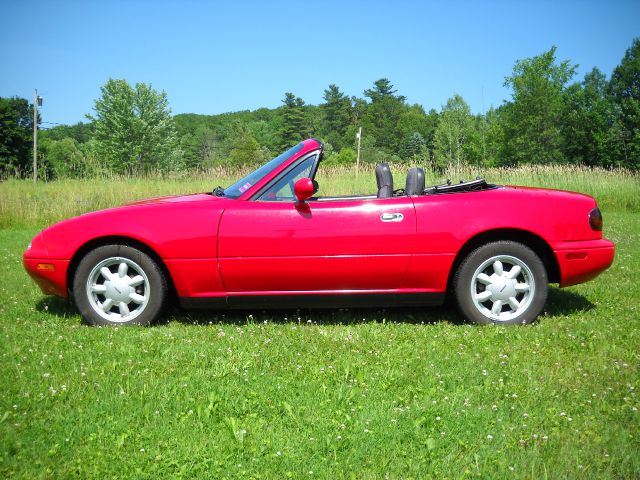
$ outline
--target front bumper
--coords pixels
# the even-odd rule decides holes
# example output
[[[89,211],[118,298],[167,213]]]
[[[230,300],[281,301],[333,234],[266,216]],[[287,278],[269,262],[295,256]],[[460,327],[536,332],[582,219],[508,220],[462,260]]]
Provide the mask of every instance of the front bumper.
[[[594,278],[612,265],[615,254],[615,245],[612,241],[605,239],[599,239],[597,240],[558,242],[551,245],[559,265],[560,275],[560,287],[565,287],[585,282]]]
[[[64,298],[68,298],[67,283],[66,279],[67,271],[70,261],[68,260],[54,260],[46,258],[35,258],[23,256],[23,263],[27,272],[38,285],[44,294],[60,296]]]

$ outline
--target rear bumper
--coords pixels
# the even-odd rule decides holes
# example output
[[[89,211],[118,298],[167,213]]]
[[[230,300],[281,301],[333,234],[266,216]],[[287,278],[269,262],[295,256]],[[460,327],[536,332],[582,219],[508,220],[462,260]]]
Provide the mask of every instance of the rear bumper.
[[[585,282],[594,278],[612,265],[615,254],[615,246],[612,241],[605,239],[598,240],[559,242],[551,245],[557,260],[560,272],[560,287],[565,287]]]
[[[66,275],[70,260],[53,260],[46,258],[32,258],[24,256],[23,259],[24,266],[27,272],[38,285],[44,294],[60,296],[64,298],[68,298]]]

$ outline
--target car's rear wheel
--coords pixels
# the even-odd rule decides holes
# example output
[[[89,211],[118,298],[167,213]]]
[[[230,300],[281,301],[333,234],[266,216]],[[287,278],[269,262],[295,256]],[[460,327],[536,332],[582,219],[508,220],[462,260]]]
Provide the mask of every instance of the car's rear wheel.
[[[455,297],[459,308],[464,317],[480,324],[527,324],[533,322],[543,309],[547,296],[547,275],[544,265],[538,256],[529,248],[522,244],[511,241],[499,241],[482,245],[469,254],[457,270],[453,284]]]
[[[168,294],[166,279],[160,267],[149,255],[135,248],[124,245],[103,245],[89,252],[79,263],[74,276],[73,294],[76,305],[85,321],[92,325],[148,325],[159,317],[165,306]]]

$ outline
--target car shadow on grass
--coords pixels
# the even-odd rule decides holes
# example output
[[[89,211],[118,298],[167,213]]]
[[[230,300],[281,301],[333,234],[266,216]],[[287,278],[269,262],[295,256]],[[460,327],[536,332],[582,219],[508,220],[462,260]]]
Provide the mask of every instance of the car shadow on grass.
[[[450,301],[444,305],[436,307],[355,308],[315,309],[279,309],[189,310],[171,307],[157,324],[162,325],[174,321],[185,324],[200,325],[261,323],[288,323],[337,325],[343,324],[378,323],[433,324],[444,323],[463,325],[465,321]],[[591,310],[596,306],[582,295],[564,289],[550,288],[547,302],[544,311],[547,316],[568,315],[572,313]],[[70,301],[57,297],[44,297],[35,304],[38,311],[64,318],[78,316],[77,310]]]
[[[548,316],[567,315],[579,312],[584,312],[594,309],[595,305],[585,297],[570,290],[562,289],[554,287],[549,287],[548,296],[544,311]]]
[[[445,323],[456,325],[463,325],[468,323],[461,315],[451,301],[447,301],[444,305],[436,307],[347,308],[323,309],[275,309],[265,310],[261,309],[207,310],[187,310],[175,308],[165,316],[164,322],[176,321],[181,323],[199,325],[260,323],[264,322],[275,323],[302,323],[333,325],[341,324],[382,323],[430,324]],[[547,316],[568,315],[574,313],[594,309],[595,305],[583,296],[568,290],[550,287],[544,312]]]
[[[454,308],[445,305],[438,307],[374,308],[294,309],[258,309],[209,309],[201,310],[185,309],[175,306],[171,306],[156,325],[168,324],[173,321],[185,324],[206,325],[223,323],[228,324],[244,324],[248,322],[293,323],[352,324],[374,322],[387,322],[421,324],[428,323],[448,322],[456,324],[464,323]],[[40,299],[36,304],[36,309],[41,312],[63,318],[80,316],[72,301],[58,297],[48,296]]]
[[[199,325],[228,324],[266,323],[290,323],[331,325],[373,323],[384,323],[433,324],[443,322],[458,324],[464,323],[463,319],[459,316],[455,308],[447,306],[435,307],[354,308],[317,309],[263,309],[203,310],[192,310],[174,309],[166,317],[165,322],[174,321],[189,324]]]
[[[66,318],[79,315],[77,310],[70,300],[52,296],[47,296],[41,298],[36,304],[36,311],[42,312],[64,318]]]

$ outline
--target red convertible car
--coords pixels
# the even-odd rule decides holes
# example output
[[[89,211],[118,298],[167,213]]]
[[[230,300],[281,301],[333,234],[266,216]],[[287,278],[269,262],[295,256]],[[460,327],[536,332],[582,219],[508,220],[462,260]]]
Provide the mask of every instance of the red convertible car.
[[[489,185],[483,179],[424,188],[424,172],[418,168],[409,169],[405,189],[395,189],[388,164],[376,165],[377,192],[369,195],[329,197],[317,196],[318,184],[313,180],[323,157],[323,143],[311,138],[302,142],[225,189],[218,187],[210,193],[158,198],[82,215],[51,226],[37,235],[24,253],[24,267],[45,293],[73,299],[83,318],[92,325],[149,324],[159,317],[170,298],[177,298],[183,307],[316,307],[430,305],[442,303],[447,295],[455,300],[464,318],[483,324],[531,323],[543,309],[550,281],[564,287],[591,280],[613,263],[614,243],[602,238],[602,217],[593,197],[564,191]]]

